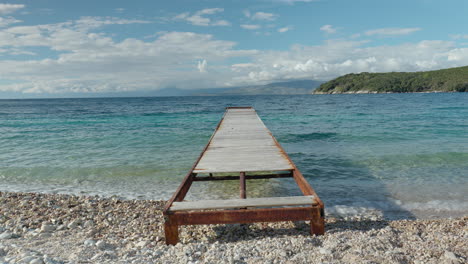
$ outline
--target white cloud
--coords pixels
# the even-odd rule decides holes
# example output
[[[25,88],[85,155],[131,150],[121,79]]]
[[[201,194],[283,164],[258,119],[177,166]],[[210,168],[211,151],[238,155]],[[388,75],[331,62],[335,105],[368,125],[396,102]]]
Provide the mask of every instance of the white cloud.
[[[113,17],[91,17],[87,16],[89,17],[82,17],[74,22],[75,26],[75,28],[84,30],[88,30],[94,28],[98,28],[107,25],[114,25],[137,24],[142,24],[153,23],[150,21],[144,20],[128,19],[124,19]]]
[[[277,19],[278,15],[272,13],[262,12],[257,12],[250,16],[251,19],[256,20],[273,21]]]
[[[198,65],[197,67],[200,73],[204,73],[207,72],[207,62],[204,58],[204,60],[198,61]]]
[[[191,14],[188,12],[182,13],[174,17],[175,20],[179,20],[186,21],[193,25],[200,26],[229,26],[231,25],[228,21],[224,20],[216,20],[214,21],[210,18],[206,17],[206,15],[212,15],[223,12],[225,10],[222,8],[211,8],[207,9],[204,9]]]
[[[11,24],[22,22],[21,20],[18,20],[12,17],[4,17],[6,18],[0,17],[0,28],[8,26]]]
[[[454,35],[450,35],[451,38],[456,40],[461,39],[468,39],[468,34],[465,35],[461,34],[456,34]]]
[[[292,27],[281,27],[283,28],[279,28],[277,31],[281,33],[283,33],[288,31],[292,29]]]
[[[331,34],[336,33],[337,29],[335,27],[334,29],[332,25],[325,25],[321,27],[320,26],[320,30],[325,32],[329,34]]]
[[[146,41],[130,38],[117,41],[103,33],[97,33],[95,30],[110,23],[118,24],[142,22],[135,20],[124,20],[105,18],[87,18],[63,23],[31,26],[12,27],[0,31],[0,49],[2,53],[27,52],[28,48],[41,46],[57,52],[57,58],[52,58],[21,60],[0,60],[0,72],[16,83],[0,85],[0,91],[13,91],[34,93],[104,92],[157,89],[170,86],[184,88],[224,86],[226,80],[231,79],[233,74],[228,65],[223,66],[222,62],[235,57],[245,58],[257,54],[256,50],[239,50],[234,48],[235,42],[215,39],[212,35],[183,32],[160,32],[155,39]],[[207,69],[207,60],[222,65],[216,66],[216,74],[199,75]],[[7,47],[15,47],[15,52]]]
[[[239,26],[245,29],[252,30],[256,30],[261,28],[261,26],[260,25],[248,24],[243,24]]]
[[[15,12],[16,11],[25,7],[25,5],[21,4],[8,4],[0,3],[0,15],[10,14]]]
[[[297,2],[310,2],[319,1],[317,0],[273,0],[276,2],[281,2],[291,4],[293,4]]]
[[[127,38],[119,41],[116,36],[103,33],[102,26],[144,23],[149,21],[114,18],[110,17],[84,17],[77,20],[53,24],[26,26],[16,26],[0,29],[0,54],[15,54],[32,55],[29,60],[7,60],[0,57],[0,72],[14,83],[0,85],[0,91],[13,91],[35,93],[105,92],[116,91],[150,90],[168,87],[191,88],[214,87],[272,82],[276,80],[310,78],[326,80],[350,72],[420,71],[468,65],[468,48],[461,47],[454,41],[425,41],[395,45],[369,45],[369,41],[330,40],[315,46],[294,45],[287,51],[264,51],[237,49],[235,42],[218,39],[211,35],[188,32],[159,32],[149,39]],[[43,57],[44,54],[33,54],[34,47],[42,47],[53,52],[55,57]],[[217,67],[208,67],[208,61]],[[233,58],[238,63],[231,65]],[[205,11],[204,14],[216,11]],[[209,71],[211,74],[200,74]]]
[[[347,73],[370,72],[409,71],[430,70],[468,65],[468,48],[457,48],[453,42],[447,41],[421,41],[417,43],[412,43],[390,46],[376,46],[366,47],[367,41],[356,41],[330,40],[319,46],[308,46],[296,45],[287,51],[272,51],[260,53],[254,56],[251,62],[244,64],[237,64],[232,66],[232,70],[239,75],[230,82],[237,85],[255,83],[266,83],[279,80],[309,78],[327,80]]]
[[[390,36],[403,35],[407,35],[421,30],[421,28],[379,28],[381,29],[377,29],[366,31],[364,34],[368,36],[376,35],[383,36]]]

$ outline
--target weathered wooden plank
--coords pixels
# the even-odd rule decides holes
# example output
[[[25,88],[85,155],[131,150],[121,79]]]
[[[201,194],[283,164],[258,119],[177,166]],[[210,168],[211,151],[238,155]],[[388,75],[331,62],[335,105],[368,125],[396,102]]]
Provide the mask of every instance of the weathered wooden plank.
[[[263,207],[286,206],[311,205],[315,205],[316,204],[314,196],[293,196],[289,197],[278,197],[256,198],[241,199],[219,200],[204,200],[194,201],[174,202],[170,210],[171,211],[203,210],[222,209],[242,208],[249,207]]]

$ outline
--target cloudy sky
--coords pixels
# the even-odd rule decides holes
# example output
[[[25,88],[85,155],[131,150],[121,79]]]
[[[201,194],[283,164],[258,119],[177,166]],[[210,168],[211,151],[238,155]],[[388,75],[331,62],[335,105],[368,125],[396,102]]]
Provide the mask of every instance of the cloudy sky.
[[[278,81],[301,79],[327,80],[351,72],[421,71],[468,65],[468,1],[464,0],[264,0],[197,0],[147,1],[139,0],[88,1],[54,0],[0,1],[0,98],[44,95],[59,96],[151,91],[166,88],[178,88],[187,89],[262,84]]]

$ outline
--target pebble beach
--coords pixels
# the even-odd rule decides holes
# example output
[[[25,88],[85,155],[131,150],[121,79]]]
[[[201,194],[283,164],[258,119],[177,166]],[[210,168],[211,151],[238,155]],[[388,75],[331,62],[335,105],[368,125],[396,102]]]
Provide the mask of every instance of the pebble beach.
[[[466,263],[468,254],[468,217],[449,219],[419,220],[395,220],[352,218],[326,218],[326,234],[322,236],[312,236],[308,235],[309,225],[303,222],[263,223],[240,225],[187,226],[180,228],[180,243],[175,246],[166,246],[164,239],[162,209],[164,201],[135,200],[54,194],[0,192],[0,263],[56,264],[61,263]]]

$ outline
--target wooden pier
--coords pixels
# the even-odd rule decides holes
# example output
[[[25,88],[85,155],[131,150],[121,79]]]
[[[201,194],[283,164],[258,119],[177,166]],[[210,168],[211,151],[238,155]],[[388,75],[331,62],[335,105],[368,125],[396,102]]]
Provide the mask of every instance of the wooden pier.
[[[167,203],[163,211],[165,219],[165,235],[167,244],[176,244],[178,240],[178,227],[184,225],[211,224],[221,224],[310,220],[310,234],[324,235],[324,204],[283,149],[263,123],[252,107],[227,107],[226,111],[205,148],[172,197]],[[293,177],[304,196],[254,198],[247,198],[246,180],[273,178]],[[184,201],[185,197],[194,181],[219,181],[221,180],[239,180],[240,199]],[[215,175],[220,173],[224,175]]]

